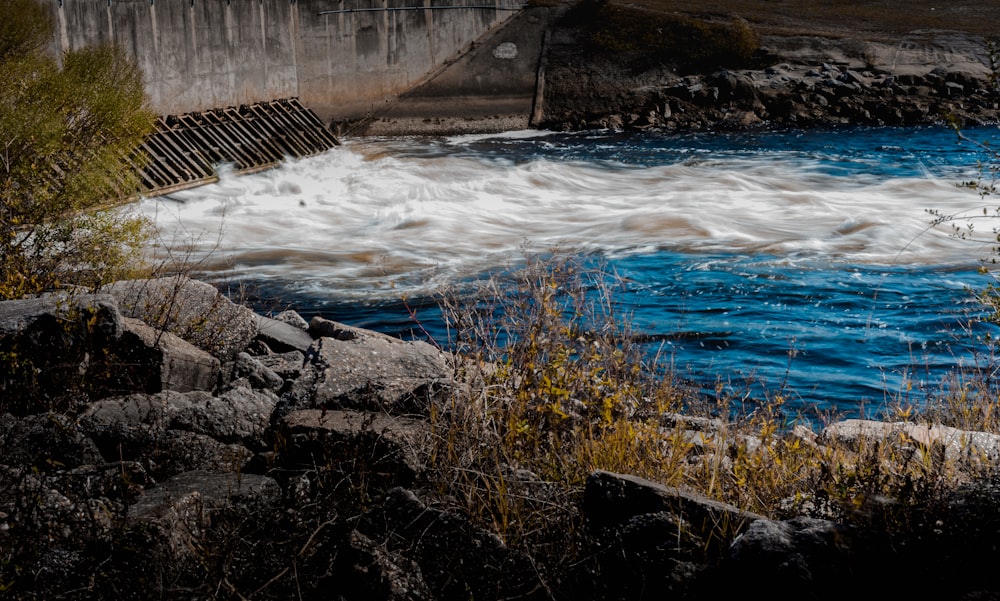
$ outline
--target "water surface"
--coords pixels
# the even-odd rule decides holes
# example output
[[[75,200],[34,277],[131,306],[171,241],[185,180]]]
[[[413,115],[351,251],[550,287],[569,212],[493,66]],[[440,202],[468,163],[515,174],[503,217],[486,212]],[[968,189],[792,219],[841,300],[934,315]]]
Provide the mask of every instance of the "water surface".
[[[164,245],[200,261],[201,276],[220,283],[249,283],[265,308],[294,308],[307,317],[316,314],[398,335],[447,340],[433,301],[436,295],[517,265],[527,253],[553,251],[580,256],[618,272],[627,283],[619,298],[652,351],[709,389],[720,379],[752,396],[785,395],[801,411],[836,410],[851,414],[871,413],[889,401],[933,392],[943,374],[975,364],[976,338],[987,331],[971,292],[990,281],[976,271],[992,247],[956,237],[947,226],[931,227],[932,211],[970,217],[956,221],[988,232],[991,223],[980,220],[985,200],[960,183],[975,178],[981,153],[946,128],[879,129],[675,135],[594,132],[570,134],[530,131],[493,136],[363,139],[269,171],[142,202],[138,209],[156,220]],[[997,140],[997,128],[968,131],[972,138]]]

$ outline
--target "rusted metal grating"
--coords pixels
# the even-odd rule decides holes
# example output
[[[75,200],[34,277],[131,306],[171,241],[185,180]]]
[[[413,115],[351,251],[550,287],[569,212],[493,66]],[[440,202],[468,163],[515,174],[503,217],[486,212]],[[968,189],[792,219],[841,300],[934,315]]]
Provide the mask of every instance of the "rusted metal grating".
[[[145,196],[154,196],[218,181],[217,166],[224,163],[233,163],[237,174],[251,173],[279,166],[287,157],[300,158],[321,153],[339,144],[335,136],[310,109],[304,107],[296,97],[263,103],[169,116],[158,121],[156,132],[149,136],[139,149],[145,156],[142,178]]]

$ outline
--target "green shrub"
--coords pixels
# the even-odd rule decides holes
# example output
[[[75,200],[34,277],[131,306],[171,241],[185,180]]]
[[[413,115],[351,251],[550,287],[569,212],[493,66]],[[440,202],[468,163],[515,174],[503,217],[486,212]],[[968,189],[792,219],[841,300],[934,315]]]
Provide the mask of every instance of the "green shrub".
[[[155,116],[147,109],[141,71],[122,52],[110,47],[88,48],[63,54],[61,66],[44,51],[53,34],[48,12],[33,0],[0,0],[0,111],[0,265],[0,299],[17,298],[70,284],[93,286],[130,274],[149,232],[146,222],[125,212],[98,212],[133,196],[139,189],[138,171],[130,158],[146,134],[153,130]]]

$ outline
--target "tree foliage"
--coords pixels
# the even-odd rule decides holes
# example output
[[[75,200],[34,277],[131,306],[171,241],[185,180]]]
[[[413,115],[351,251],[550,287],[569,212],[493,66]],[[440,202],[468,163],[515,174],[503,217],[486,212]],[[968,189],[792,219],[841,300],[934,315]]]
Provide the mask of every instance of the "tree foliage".
[[[100,211],[133,196],[139,189],[138,173],[132,162],[137,146],[153,128],[155,116],[147,107],[141,70],[120,51],[107,45],[66,52],[58,62],[49,50],[53,26],[47,9],[33,0],[0,0],[0,139],[0,298],[16,298],[69,284],[94,286],[125,275],[134,266],[148,229],[142,220],[123,211]]]

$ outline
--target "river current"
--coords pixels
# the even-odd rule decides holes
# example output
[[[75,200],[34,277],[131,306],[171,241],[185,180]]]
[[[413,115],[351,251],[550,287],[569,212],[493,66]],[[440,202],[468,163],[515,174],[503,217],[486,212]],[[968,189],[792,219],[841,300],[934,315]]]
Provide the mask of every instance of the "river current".
[[[357,139],[316,157],[290,162],[278,169],[237,178],[224,169],[220,183],[139,202],[138,210],[156,222],[165,251],[199,262],[196,275],[229,288],[249,288],[262,311],[293,308],[307,318],[316,315],[405,337],[447,339],[434,299],[438,294],[517,265],[528,254],[554,251],[598,262],[624,278],[618,300],[631,316],[633,329],[683,376],[710,389],[721,380],[737,394],[787,396],[794,411],[866,415],[902,399],[918,400],[936,391],[943,376],[981,364],[982,336],[990,330],[972,294],[992,281],[978,271],[982,260],[992,258],[990,245],[960,239],[946,226],[931,227],[932,211],[970,216],[955,223],[990,232],[990,220],[974,221],[988,201],[960,183],[975,179],[982,152],[946,128],[874,129],[673,135],[646,133],[524,131],[492,136]],[[986,128],[965,132],[976,140],[1000,140],[1000,129]]]

